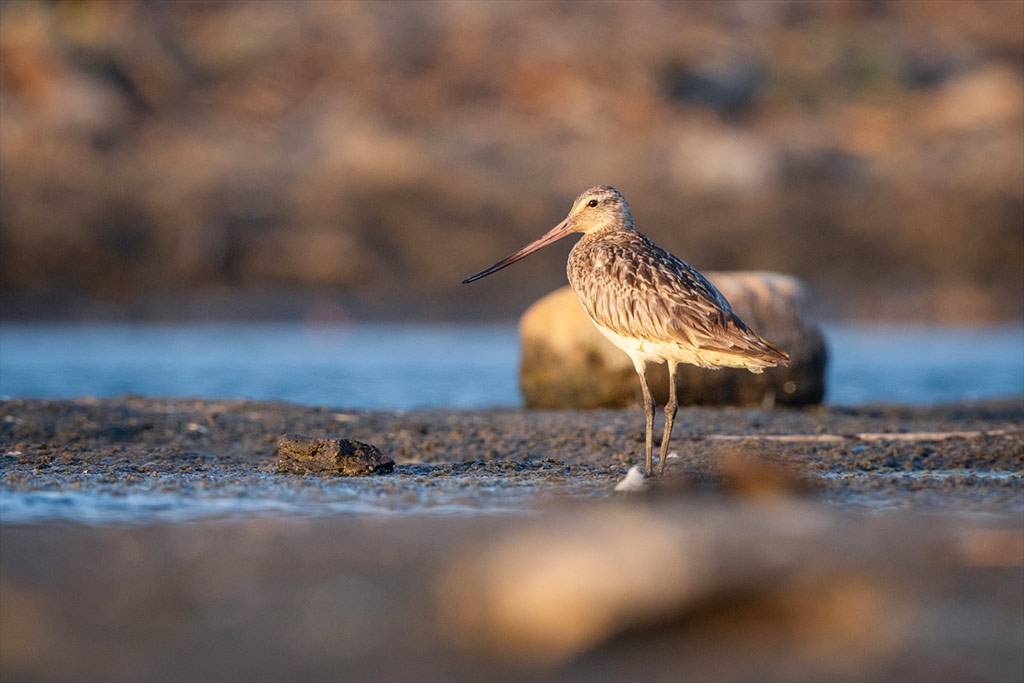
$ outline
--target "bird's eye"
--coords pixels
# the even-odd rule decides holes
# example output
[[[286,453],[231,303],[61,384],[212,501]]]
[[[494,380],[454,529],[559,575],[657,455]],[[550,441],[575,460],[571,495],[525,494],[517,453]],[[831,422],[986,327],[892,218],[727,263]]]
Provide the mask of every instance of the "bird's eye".
[[[598,205],[598,201],[595,199],[591,199],[587,204],[587,206],[591,207],[595,207]]]

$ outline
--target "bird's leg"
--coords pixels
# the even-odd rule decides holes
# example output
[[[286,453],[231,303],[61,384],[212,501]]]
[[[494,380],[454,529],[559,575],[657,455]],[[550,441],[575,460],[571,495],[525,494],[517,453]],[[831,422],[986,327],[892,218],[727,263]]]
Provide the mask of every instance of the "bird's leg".
[[[676,363],[672,360],[667,361],[669,380],[669,398],[667,403],[664,408],[664,426],[660,452],[658,472],[659,477],[664,474],[672,431],[677,409],[676,370]]]
[[[640,379],[644,402],[644,408],[646,421],[645,460],[645,476],[653,476],[653,471],[652,455],[653,445],[652,441],[653,433],[654,410],[655,411],[654,401],[648,386],[645,374],[645,362],[635,362],[635,367]]]

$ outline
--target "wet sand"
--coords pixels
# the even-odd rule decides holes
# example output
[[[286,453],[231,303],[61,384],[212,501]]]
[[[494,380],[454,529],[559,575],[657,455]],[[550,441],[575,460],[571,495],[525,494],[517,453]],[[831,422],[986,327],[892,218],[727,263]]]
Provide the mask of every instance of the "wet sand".
[[[635,410],[579,412],[478,411],[353,412],[281,404],[128,398],[123,400],[7,401],[0,404],[0,590],[0,667],[6,680],[638,680],[882,680],[1015,680],[1023,669],[1024,607],[1024,404],[1019,400],[931,408],[877,407],[777,410],[686,408],[679,416],[667,483],[639,496],[612,492],[642,448],[642,418]],[[443,576],[493,552],[490,545],[531,528],[541,534],[568,524],[569,535],[540,538],[555,549],[577,540],[617,548],[618,540],[574,532],[611,513],[650,515],[656,527],[695,534],[692,558],[714,558],[727,569],[735,551],[763,541],[768,551],[739,556],[765,583],[747,576],[679,602],[687,606],[670,613],[630,606],[583,646],[530,660],[505,633],[507,621],[483,622],[466,638],[436,589]],[[398,463],[394,474],[334,479],[274,473],[273,448],[282,433],[351,438],[375,444]],[[757,565],[811,519],[818,520],[793,566],[816,566],[815,583]],[[552,600],[599,581],[591,571],[565,574],[539,560],[542,577],[567,577],[545,589]],[[491,582],[458,595],[463,614],[486,614]],[[752,493],[736,463],[757,483],[784,473],[766,499]],[[625,521],[612,537],[628,544],[644,537]],[[699,532],[717,515],[726,519],[712,535]],[[584,618],[569,606],[556,610],[573,624]],[[829,633],[830,649],[807,634]],[[901,629],[880,628],[904,614]],[[775,520],[754,534],[759,519]]]
[[[274,501],[295,514],[343,511],[349,502],[355,511],[527,510],[549,499],[611,496],[615,482],[643,455],[643,424],[637,410],[559,411],[468,411],[350,412],[277,403],[140,399],[13,402],[0,403],[0,463],[3,469],[2,491],[18,493],[151,495],[170,505],[219,498],[223,514],[232,514],[232,498],[248,514],[259,500]],[[886,407],[767,410],[728,408],[683,408],[676,422],[669,473],[699,481],[724,456],[741,453],[783,465],[810,479],[828,501],[852,507],[1008,512],[1024,510],[1021,475],[1024,449],[1024,405],[1018,400],[930,408]],[[287,433],[355,439],[376,445],[399,465],[394,475],[337,479],[274,474],[273,450],[280,435]]]

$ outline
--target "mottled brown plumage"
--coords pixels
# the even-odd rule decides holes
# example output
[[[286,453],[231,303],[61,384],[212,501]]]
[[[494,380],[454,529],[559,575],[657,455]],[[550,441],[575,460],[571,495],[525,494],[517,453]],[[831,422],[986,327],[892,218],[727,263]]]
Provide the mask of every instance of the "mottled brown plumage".
[[[755,372],[788,362],[790,356],[754,333],[735,313],[727,300],[700,272],[635,230],[632,212],[622,193],[613,187],[604,185],[588,189],[575,200],[567,218],[538,240],[463,282],[470,282],[490,274],[575,231],[584,235],[571,251],[567,265],[567,277],[580,302],[598,330],[631,357],[640,379],[646,416],[645,472],[652,474],[653,401],[644,375],[647,362],[668,362],[671,395],[665,409],[665,428],[661,444],[659,471],[664,471],[676,408],[675,364],[688,363],[706,368],[737,367]]]
[[[571,251],[567,265],[567,276],[583,307],[595,323],[620,335],[662,344],[679,345],[684,352],[696,355],[702,367],[745,367],[755,372],[788,361],[788,355],[757,335],[736,315],[728,301],[703,275],[687,263],[663,249],[635,230],[608,229],[585,235]],[[700,351],[710,352],[709,357],[724,356],[719,364],[703,360]]]

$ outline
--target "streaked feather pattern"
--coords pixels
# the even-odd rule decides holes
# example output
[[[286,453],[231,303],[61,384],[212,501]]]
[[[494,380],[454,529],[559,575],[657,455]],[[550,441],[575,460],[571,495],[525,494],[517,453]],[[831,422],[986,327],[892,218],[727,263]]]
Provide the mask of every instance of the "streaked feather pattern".
[[[594,322],[621,336],[663,345],[677,345],[686,352],[697,351],[694,362],[707,367],[745,367],[755,372],[767,367],[787,363],[790,356],[756,334],[736,315],[728,301],[706,278],[690,265],[660,247],[642,234],[628,228],[606,230],[585,234],[572,250],[567,265],[568,278],[581,303]]]

